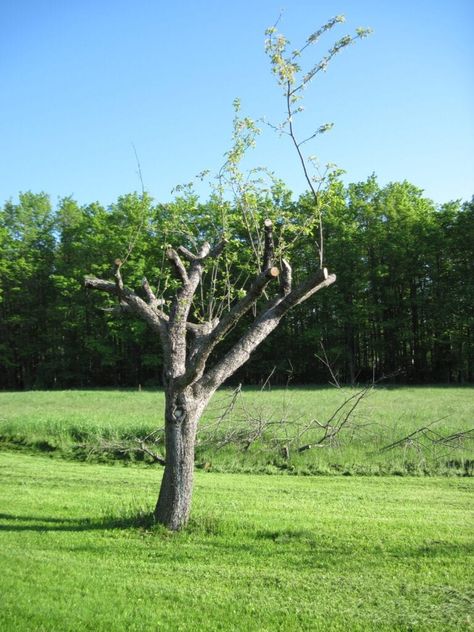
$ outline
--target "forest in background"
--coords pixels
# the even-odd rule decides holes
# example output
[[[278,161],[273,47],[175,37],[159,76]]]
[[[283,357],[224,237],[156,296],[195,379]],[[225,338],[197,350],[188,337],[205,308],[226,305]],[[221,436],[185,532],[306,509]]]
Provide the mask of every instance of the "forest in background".
[[[424,197],[422,191],[406,181],[380,186],[374,175],[364,182],[346,185],[333,181],[324,205],[325,265],[338,276],[335,285],[293,310],[232,380],[249,384],[261,384],[273,370],[272,383],[319,384],[328,382],[328,369],[318,357],[324,352],[340,382],[356,383],[386,376],[398,383],[474,383],[474,202],[454,201],[439,205]],[[0,389],[161,386],[162,358],[159,342],[144,323],[126,314],[115,315],[113,301],[84,289],[84,275],[92,274],[109,279],[115,258],[123,259],[122,273],[129,288],[139,288],[144,275],[162,298],[174,289],[164,265],[164,248],[174,239],[199,239],[201,227],[220,226],[222,210],[216,198],[202,203],[190,188],[183,187],[171,203],[155,203],[148,195],[135,193],[122,196],[107,208],[98,203],[80,205],[72,198],[64,198],[54,207],[46,193],[20,193],[18,204],[8,200],[0,211]],[[282,185],[275,184],[270,191],[251,201],[257,217],[273,216],[276,236],[284,223],[286,239],[292,239],[292,264],[295,277],[317,265],[313,231],[302,229],[314,211],[312,197],[303,194],[295,201]],[[231,248],[223,265],[224,273],[237,279],[237,292],[243,292],[253,258],[251,248],[244,257]],[[204,283],[223,304],[232,304],[233,296],[216,272],[210,271]],[[227,210],[235,244],[251,217],[228,201]],[[237,327],[223,345],[231,345],[241,331]],[[202,313],[197,305],[194,316],[197,321],[213,315]],[[295,216],[304,220],[291,226]]]

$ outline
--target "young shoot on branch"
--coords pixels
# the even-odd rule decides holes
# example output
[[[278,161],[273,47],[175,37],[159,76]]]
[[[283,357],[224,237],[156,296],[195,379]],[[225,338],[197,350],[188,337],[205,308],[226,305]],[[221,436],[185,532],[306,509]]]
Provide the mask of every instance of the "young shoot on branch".
[[[363,39],[371,33],[371,29],[365,28],[357,28],[354,35],[346,35],[335,42],[325,55],[321,57],[305,71],[299,63],[301,57],[305,50],[317,44],[322,36],[341,23],[345,23],[345,16],[337,15],[308,37],[305,43],[300,48],[289,52],[290,42],[283,34],[279,33],[275,24],[266,30],[265,50],[270,60],[272,72],[276,76],[278,83],[282,88],[285,102],[285,116],[281,124],[270,126],[282,133],[289,136],[296,152],[311,194],[314,200],[315,214],[319,228],[319,239],[317,246],[321,268],[324,262],[323,226],[322,217],[323,208],[321,203],[320,194],[322,186],[332,181],[343,173],[333,165],[327,165],[322,175],[316,167],[316,174],[311,175],[309,163],[316,164],[315,157],[304,157],[301,146],[333,128],[333,123],[326,123],[321,125],[311,134],[301,140],[295,129],[295,117],[303,111],[303,106],[298,104],[303,98],[303,92],[308,86],[318,73],[326,71],[330,63],[335,56],[359,39]]]
[[[162,209],[166,222],[152,233],[160,241],[159,251],[170,272],[165,276],[166,292],[153,291],[145,277],[138,292],[129,270],[124,270],[123,261],[116,258],[110,280],[90,276],[85,279],[85,286],[113,297],[117,303],[113,313],[125,311],[148,323],[151,336],[159,337],[163,359],[163,384],[165,395],[164,431],[165,467],[155,511],[155,519],[174,531],[184,527],[189,517],[193,485],[194,457],[198,424],[202,414],[216,390],[248,361],[250,357],[293,309],[334,283],[337,278],[323,266],[322,238],[319,243],[319,260],[302,265],[298,249],[284,248],[283,230],[297,234],[306,229],[296,206],[283,195],[283,188],[273,179],[269,189],[259,185],[255,169],[244,174],[239,166],[247,149],[252,146],[258,131],[251,119],[238,117],[238,101],[235,108],[233,144],[219,177],[219,187],[207,204],[200,204],[189,185],[181,189],[181,194],[169,208]],[[338,41],[319,65],[300,77],[300,70],[295,60],[299,54],[286,55],[287,40],[273,30],[268,33],[267,49],[271,57],[274,71],[285,88],[287,103],[286,127],[296,149],[315,201],[317,218],[321,211],[317,187],[308,172],[293,125],[293,109],[301,91],[316,73],[337,53],[362,34]],[[310,37],[304,48],[314,43],[323,32],[333,27],[341,18],[335,18]],[[224,186],[232,188],[233,200],[227,200],[222,190]],[[318,134],[328,130],[328,125],[319,127]]]

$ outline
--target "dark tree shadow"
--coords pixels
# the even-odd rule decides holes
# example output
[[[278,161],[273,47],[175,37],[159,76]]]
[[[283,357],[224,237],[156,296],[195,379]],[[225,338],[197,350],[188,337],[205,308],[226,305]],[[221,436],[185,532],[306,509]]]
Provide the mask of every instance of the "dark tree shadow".
[[[36,532],[61,532],[61,531],[72,532],[135,528],[142,529],[147,529],[156,525],[152,513],[138,512],[135,514],[123,516],[117,515],[105,516],[98,519],[88,518],[75,518],[49,517],[0,513],[0,520],[9,522],[0,525],[0,531],[17,532],[27,531]]]
[[[422,558],[439,558],[439,562],[447,558],[464,558],[474,553],[474,546],[469,542],[455,542],[431,540],[420,541],[417,545],[406,545],[395,543],[380,550],[376,542],[371,546],[359,549],[348,543],[341,542],[329,544],[315,531],[307,529],[256,530],[254,526],[229,524],[211,516],[204,515],[192,519],[187,528],[180,532],[183,536],[196,538],[221,556],[244,552],[253,553],[259,557],[272,556],[282,556],[285,560],[285,564],[296,568],[322,566],[331,566],[351,560],[356,564],[362,559],[365,565],[378,565],[384,557],[405,562]],[[166,530],[163,526],[156,523],[152,513],[139,511],[133,514],[119,515],[110,515],[95,519],[89,517],[81,518],[68,518],[0,513],[0,532],[85,532],[89,531],[134,529],[153,533],[166,539],[179,535]]]

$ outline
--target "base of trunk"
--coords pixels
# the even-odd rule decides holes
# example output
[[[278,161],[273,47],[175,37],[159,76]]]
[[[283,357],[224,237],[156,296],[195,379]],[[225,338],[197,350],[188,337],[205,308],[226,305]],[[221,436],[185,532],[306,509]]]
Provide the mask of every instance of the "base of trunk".
[[[166,463],[159,495],[154,514],[156,521],[174,531],[182,529],[188,522],[191,506],[194,469],[194,450],[196,423],[187,410],[186,417],[181,421],[177,421],[176,414],[170,415],[165,424],[166,444]]]
[[[192,470],[195,463],[191,464],[191,472],[188,471],[184,472],[166,465],[154,514],[155,520],[170,530],[177,531],[185,527],[188,521],[191,507],[192,488],[193,482]]]

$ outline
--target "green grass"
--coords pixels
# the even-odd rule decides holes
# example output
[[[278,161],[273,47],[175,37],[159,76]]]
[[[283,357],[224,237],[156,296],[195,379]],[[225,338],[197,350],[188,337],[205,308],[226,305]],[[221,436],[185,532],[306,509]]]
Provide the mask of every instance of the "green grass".
[[[472,495],[474,483],[470,478],[275,477],[197,472],[192,524],[188,530],[174,535],[152,526],[146,514],[155,501],[161,473],[150,468],[126,468],[65,461],[10,452],[0,454],[0,629],[5,632],[184,630],[327,631],[441,631],[473,629]]]
[[[407,446],[380,454],[381,448],[419,428],[441,419],[433,428],[445,434],[474,427],[474,389],[470,387],[419,387],[377,388],[361,403],[354,421],[359,428],[342,433],[336,445],[299,454],[293,449],[289,462],[282,458],[280,449],[272,443],[272,437],[279,436],[293,423],[303,423],[315,417],[321,421],[328,419],[344,398],[353,393],[350,389],[314,388],[277,389],[261,392],[254,389],[245,389],[232,412],[223,423],[222,430],[237,425],[244,427],[251,415],[270,420],[275,423],[266,434],[265,441],[256,442],[248,451],[235,444],[218,450],[212,445],[197,449],[197,467],[230,472],[284,472],[304,474],[360,474],[369,475],[392,474],[472,474],[474,454],[472,441],[457,446],[420,449],[418,445]],[[163,424],[164,397],[161,391],[110,391],[77,391],[0,393],[0,445],[7,448],[47,451],[67,458],[97,460],[111,460],[124,457],[112,448],[103,448],[104,443],[131,441],[138,436],[144,436]],[[224,389],[216,394],[203,418],[202,425],[204,429],[221,415],[230,400],[230,391]],[[309,443],[315,438],[312,430],[305,439]],[[287,420],[283,427],[277,422]]]

